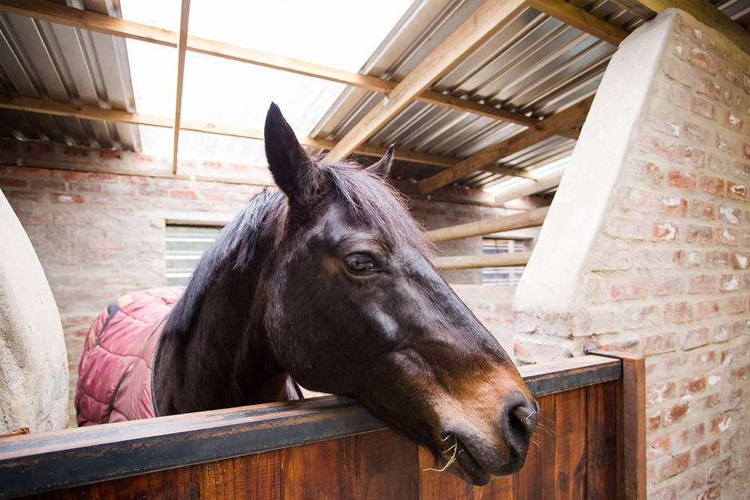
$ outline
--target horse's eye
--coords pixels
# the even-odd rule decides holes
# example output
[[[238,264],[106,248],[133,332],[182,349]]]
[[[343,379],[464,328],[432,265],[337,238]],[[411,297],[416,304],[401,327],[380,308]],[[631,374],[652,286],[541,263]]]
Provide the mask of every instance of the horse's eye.
[[[345,260],[349,271],[355,274],[366,274],[379,271],[380,270],[372,256],[361,253],[355,253],[347,256]]]

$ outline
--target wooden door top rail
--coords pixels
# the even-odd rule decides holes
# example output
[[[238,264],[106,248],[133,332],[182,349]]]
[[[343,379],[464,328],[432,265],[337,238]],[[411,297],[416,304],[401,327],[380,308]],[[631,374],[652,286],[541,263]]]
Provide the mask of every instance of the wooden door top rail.
[[[354,435],[386,428],[384,424],[355,402],[346,398],[329,396],[300,401],[268,404],[220,410],[11,437],[0,439],[0,498],[10,498],[177,467],[185,466]],[[589,355],[546,364],[520,367],[521,374],[535,395],[541,396],[598,384],[622,378],[622,364],[620,360],[594,355]]]

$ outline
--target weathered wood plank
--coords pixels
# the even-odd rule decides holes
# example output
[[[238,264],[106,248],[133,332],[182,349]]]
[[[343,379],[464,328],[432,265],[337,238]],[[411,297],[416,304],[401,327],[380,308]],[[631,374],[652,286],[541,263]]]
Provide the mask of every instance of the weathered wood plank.
[[[585,498],[587,465],[587,447],[586,388],[555,394],[555,461],[555,476],[554,480],[556,500],[576,500]]]
[[[621,418],[618,412],[618,402],[620,398],[620,389],[619,382],[615,381],[588,387],[587,392],[587,500],[622,500],[624,493],[623,488],[618,487],[618,465],[621,461],[619,453],[618,440]]]
[[[356,494],[355,498],[365,500],[369,499],[376,500],[392,498],[402,498],[406,500],[417,499],[419,486],[415,472],[419,466],[418,451],[417,446],[405,437],[392,430],[388,429],[354,436],[355,458],[355,486]]]
[[[286,500],[355,498],[355,439],[350,437],[307,445],[281,449],[281,470],[282,498]]]
[[[529,451],[524,467],[515,475],[514,486],[514,500],[529,500],[550,499],[554,498],[555,486],[556,426],[557,413],[556,408],[556,399],[554,395],[550,395],[538,399],[539,407],[539,424],[530,444]]]
[[[290,403],[278,403],[68,430],[41,434],[9,437],[0,440],[0,499],[70,487],[173,468],[249,455],[255,453],[354,435],[386,428],[383,424],[354,402],[344,398],[327,397]],[[521,367],[520,371],[532,391],[538,395],[560,392],[621,378],[620,361],[596,356],[586,356],[538,366]]]

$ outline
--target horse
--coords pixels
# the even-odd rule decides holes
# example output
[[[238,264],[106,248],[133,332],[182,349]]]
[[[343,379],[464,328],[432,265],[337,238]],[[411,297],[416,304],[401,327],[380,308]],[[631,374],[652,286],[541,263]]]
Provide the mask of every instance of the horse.
[[[184,292],[167,289],[130,293],[104,309],[87,337],[76,397],[79,424],[83,425],[240,406],[294,398],[292,379],[307,389],[350,397],[415,442],[430,449],[438,460],[471,484],[486,484],[492,477],[516,472],[523,464],[538,420],[538,405],[508,355],[446,283],[429,260],[431,249],[402,198],[387,180],[394,153],[393,145],[377,163],[365,168],[350,162],[331,163],[308,156],[276,104],[271,105],[265,120],[265,148],[269,167],[279,191],[256,195],[202,257]]]

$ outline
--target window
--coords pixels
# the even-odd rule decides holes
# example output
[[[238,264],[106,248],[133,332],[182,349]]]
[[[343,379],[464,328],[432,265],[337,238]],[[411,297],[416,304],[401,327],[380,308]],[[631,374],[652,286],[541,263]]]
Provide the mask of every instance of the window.
[[[486,268],[482,269],[483,275],[483,284],[510,285],[515,285],[519,282],[524,270],[523,266],[518,267]],[[522,252],[527,251],[527,240],[521,240],[490,238],[483,238],[482,247],[483,254],[498,254]]]
[[[166,286],[186,286],[202,255],[217,238],[222,227],[216,226],[199,226],[166,224]]]

